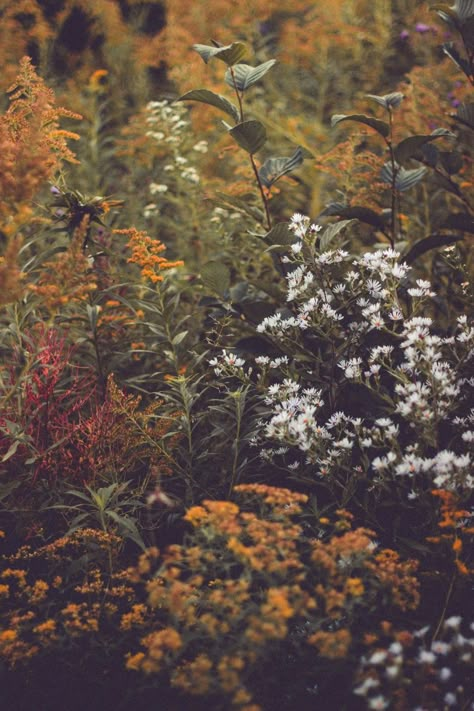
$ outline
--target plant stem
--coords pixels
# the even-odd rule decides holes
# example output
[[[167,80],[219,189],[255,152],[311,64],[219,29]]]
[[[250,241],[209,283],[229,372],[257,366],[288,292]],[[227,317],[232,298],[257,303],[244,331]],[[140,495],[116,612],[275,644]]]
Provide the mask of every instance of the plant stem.
[[[267,224],[266,226],[269,231],[272,226],[271,218],[268,205],[268,201],[263,188],[255,161],[253,156],[251,153],[250,158],[252,166],[256,179],[258,185],[262,200],[264,206]]]
[[[449,602],[453,591],[456,578],[456,569],[453,573],[447,593],[444,606],[437,626],[432,638],[432,642],[436,639],[440,631],[445,618]]]
[[[253,154],[250,154],[250,159],[264,207],[266,219],[266,226],[269,231],[272,226],[271,218],[268,205],[268,201],[263,188]],[[233,67],[230,67],[230,72],[232,79],[234,89],[239,106],[240,122],[244,121],[242,94],[238,89],[236,84],[235,73]]]

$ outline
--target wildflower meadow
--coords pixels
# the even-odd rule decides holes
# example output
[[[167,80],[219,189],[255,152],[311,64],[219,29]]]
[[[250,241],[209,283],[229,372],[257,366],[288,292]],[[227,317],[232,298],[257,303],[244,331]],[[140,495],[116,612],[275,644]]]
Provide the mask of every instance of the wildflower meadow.
[[[366,711],[474,711],[474,189],[474,0],[454,0],[454,4],[399,0],[241,0],[97,0],[0,0],[0,706],[6,711]]]

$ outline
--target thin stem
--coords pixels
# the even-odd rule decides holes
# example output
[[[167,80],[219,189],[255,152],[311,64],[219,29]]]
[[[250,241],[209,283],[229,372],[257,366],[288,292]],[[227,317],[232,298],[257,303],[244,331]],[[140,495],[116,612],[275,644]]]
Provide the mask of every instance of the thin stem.
[[[457,572],[456,569],[453,573],[447,593],[444,606],[442,611],[441,616],[435,631],[432,638],[432,642],[436,639],[440,631],[445,618],[448,606],[454,587]]]
[[[397,199],[396,180],[397,174],[395,157],[393,147],[393,118],[391,109],[389,109],[389,121],[390,131],[389,138],[385,140],[389,150],[392,173],[391,188],[391,231],[390,242],[393,250],[396,241],[397,231]]]
[[[240,122],[243,122],[244,120],[243,104],[242,97],[243,93],[239,92],[237,87],[234,69],[231,65],[230,72],[232,79],[234,90],[235,91],[239,106]]]
[[[240,391],[234,394],[234,398],[236,403],[236,431],[234,445],[234,453],[232,467],[232,472],[228,495],[230,497],[237,480],[238,461],[239,451],[239,446],[242,418],[242,413],[241,398],[242,392]]]
[[[250,153],[250,159],[264,207],[266,219],[266,226],[269,231],[272,225],[268,202],[264,190],[253,155]],[[244,122],[243,100],[242,102],[243,93],[238,90],[236,83],[234,68],[230,66],[230,73],[232,78],[233,86],[239,106],[240,122]]]
[[[271,217],[268,204],[268,201],[263,188],[255,161],[253,155],[250,155],[251,164],[254,172],[261,196],[265,211],[267,225],[267,229],[270,230],[272,226]]]

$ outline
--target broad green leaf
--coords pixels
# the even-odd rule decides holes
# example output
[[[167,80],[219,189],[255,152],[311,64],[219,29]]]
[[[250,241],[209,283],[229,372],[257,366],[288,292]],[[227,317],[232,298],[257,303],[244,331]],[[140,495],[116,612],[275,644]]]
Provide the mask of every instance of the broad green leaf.
[[[222,61],[230,67],[235,65],[243,59],[248,52],[247,47],[243,42],[235,42],[230,45],[223,47],[219,47],[214,55],[218,59]]]
[[[239,111],[237,107],[225,97],[215,93],[206,89],[197,89],[188,92],[180,97],[179,97],[178,101],[195,101],[204,103],[215,107],[223,111],[233,118],[237,123],[239,120]]]
[[[455,0],[454,6],[449,6],[443,3],[438,3],[432,6],[431,9],[436,11],[440,16],[444,20],[451,24],[457,25],[458,23],[463,24],[468,20],[474,16],[474,0]]]
[[[333,127],[344,121],[353,121],[364,124],[372,128],[385,138],[389,137],[390,131],[389,125],[385,122],[375,118],[361,114],[346,115],[340,114],[332,115],[331,126]]]
[[[341,203],[331,203],[321,214],[321,216],[326,215],[331,216],[335,215],[346,218],[350,220],[355,219],[383,230],[385,225],[385,221],[382,215],[369,208],[361,206],[355,206],[349,207]]]
[[[441,163],[443,167],[449,175],[454,175],[460,171],[464,164],[462,154],[457,151],[443,151],[439,153],[439,158]]]
[[[263,124],[255,120],[249,120],[238,124],[229,131],[232,136],[239,146],[252,155],[262,148],[266,141],[266,130]]]
[[[370,94],[366,94],[367,97],[372,99],[385,108],[385,109],[390,110],[399,106],[404,98],[404,95],[400,92],[393,92],[382,96]]]
[[[324,252],[328,249],[331,243],[338,234],[350,224],[355,220],[349,219],[351,220],[343,220],[333,224],[329,225],[319,234],[318,239],[320,251]]]
[[[442,45],[442,50],[467,77],[470,77],[470,66],[468,61],[462,57],[455,46],[453,42],[449,42]]]
[[[263,238],[266,243],[270,245],[265,251],[268,252],[287,253],[289,249],[289,246],[295,242],[295,235],[289,230],[287,221],[274,225],[270,231],[266,233]]]
[[[444,3],[438,3],[434,5],[429,9],[436,11],[439,16],[447,23],[452,26],[456,26],[458,23],[458,18],[456,13],[453,8],[448,5]]]
[[[424,145],[441,137],[448,137],[453,138],[455,137],[453,133],[445,129],[438,129],[431,134],[423,135],[411,136],[403,140],[395,147],[394,152],[397,162],[403,163],[414,156]]]
[[[244,196],[239,197],[225,194],[221,192],[217,191],[216,194],[217,199],[212,200],[213,204],[227,209],[231,208],[249,216],[260,222],[265,218],[263,211],[255,205],[250,203],[254,196],[250,194],[246,200]]]
[[[275,64],[277,60],[273,59],[265,62],[255,67],[245,64],[237,64],[230,69],[227,70],[225,77],[226,83],[233,88],[235,87],[240,91],[244,91],[261,79]]]
[[[203,283],[206,287],[220,296],[224,296],[230,287],[230,271],[227,266],[221,263],[213,261],[210,261],[201,267],[201,278]]]
[[[474,103],[462,103],[458,108],[457,113],[454,118],[463,124],[474,130]]]
[[[425,167],[409,170],[408,170],[397,164],[395,166],[395,181],[391,163],[387,161],[384,165],[380,174],[381,181],[392,185],[393,181],[396,189],[401,192],[406,191],[421,181],[427,172]]]
[[[229,66],[237,63],[244,57],[247,52],[246,45],[240,42],[235,42],[230,45],[219,47],[197,44],[193,45],[193,49],[198,53],[206,64],[214,57],[219,59],[224,62]]]
[[[261,182],[265,187],[270,188],[278,179],[294,170],[302,164],[304,158],[302,149],[298,147],[290,158],[281,157],[276,157],[267,159],[258,172]]]
[[[443,235],[435,234],[417,241],[411,248],[407,254],[403,256],[401,261],[410,264],[414,262],[420,256],[433,249],[450,245],[463,239],[461,235]]]
[[[441,226],[444,230],[446,228],[455,229],[467,232],[474,234],[474,217],[470,214],[466,212],[461,213],[454,213],[448,216],[448,218],[443,222]]]

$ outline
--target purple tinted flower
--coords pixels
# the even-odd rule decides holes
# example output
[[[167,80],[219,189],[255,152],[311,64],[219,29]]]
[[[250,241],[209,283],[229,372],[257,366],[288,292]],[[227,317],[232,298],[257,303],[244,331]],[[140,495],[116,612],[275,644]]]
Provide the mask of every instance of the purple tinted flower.
[[[415,31],[422,34],[430,31],[431,29],[432,28],[428,25],[424,23],[418,22],[415,26]]]
[[[461,101],[457,99],[452,99],[451,102],[451,106],[455,108],[457,108],[461,103]]]
[[[406,29],[405,29],[401,31],[399,35],[400,40],[405,41],[409,38],[410,34],[408,30]]]
[[[60,190],[55,186],[53,186],[50,188],[50,192],[55,195],[57,195],[61,194]]]

